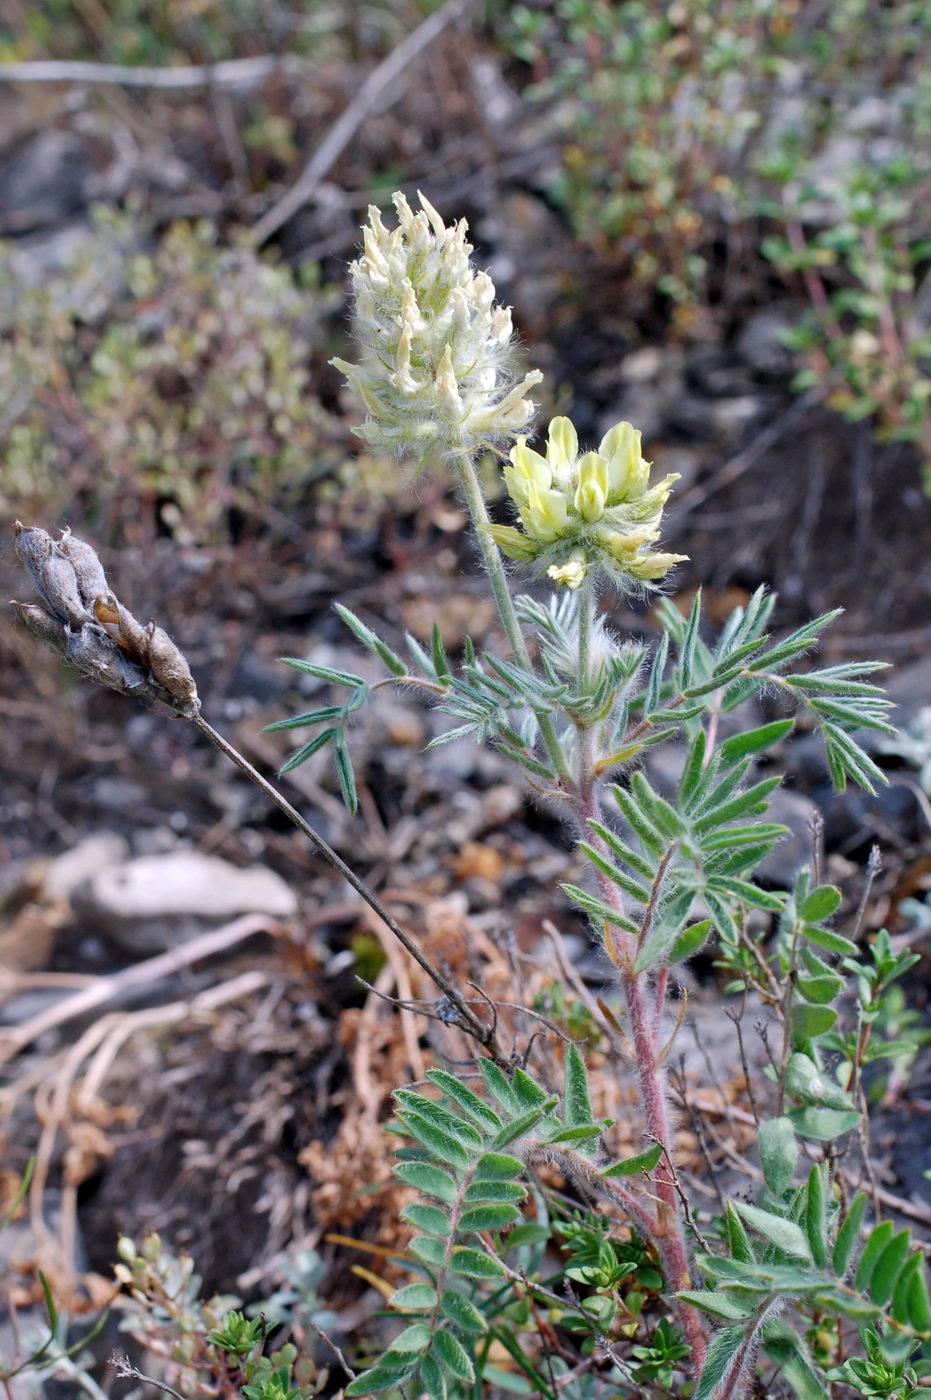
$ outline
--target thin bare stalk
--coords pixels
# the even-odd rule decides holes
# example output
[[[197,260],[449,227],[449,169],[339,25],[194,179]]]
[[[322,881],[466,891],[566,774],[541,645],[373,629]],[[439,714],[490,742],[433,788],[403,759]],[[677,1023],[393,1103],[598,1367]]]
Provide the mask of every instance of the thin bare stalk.
[[[494,1058],[501,1059],[501,1053],[493,1029],[485,1025],[474,1013],[458,991],[436,966],[428,959],[380,901],[377,896],[297,810],[244,756],[198,712],[185,718],[254,783],[273,804],[298,828],[328,865],[339,873],[382,921],[448,1000],[455,1012],[459,1025],[483,1045]]]

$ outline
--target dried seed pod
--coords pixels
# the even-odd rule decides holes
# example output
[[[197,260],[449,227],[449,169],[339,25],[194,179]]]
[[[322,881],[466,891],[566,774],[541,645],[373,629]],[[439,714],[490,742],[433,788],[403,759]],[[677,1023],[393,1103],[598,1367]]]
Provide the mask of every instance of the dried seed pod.
[[[14,527],[15,535],[15,549],[18,557],[26,570],[35,589],[44,596],[43,579],[43,572],[46,562],[54,547],[54,542],[48,532],[36,527],[27,527],[17,520]]]
[[[69,526],[62,532],[58,548],[71,564],[74,569],[82,602],[88,609],[92,609],[95,600],[108,591],[106,576],[96,552],[91,545],[73,536]]]
[[[14,609],[21,624],[35,637],[64,656],[67,633],[63,623],[38,605],[21,603],[14,600],[9,605]]]
[[[80,628],[90,618],[82,601],[74,568],[70,561],[60,552],[51,537],[45,531],[16,522],[16,551],[30,576],[37,591],[53,613],[74,627]]]
[[[149,668],[153,677],[184,709],[196,711],[199,707],[197,688],[185,658],[180,650],[167,633],[153,622],[146,629],[147,648],[146,653]]]
[[[137,696],[144,693],[151,693],[149,679],[142,670],[121,653],[105,633],[91,623],[76,631],[65,633],[65,651],[68,659],[89,678],[104,686],[128,695]]]
[[[113,593],[108,590],[102,595],[97,597],[93,606],[94,617],[107,633],[133,661],[145,669],[148,665],[147,653],[148,645],[147,631],[119,601]]]

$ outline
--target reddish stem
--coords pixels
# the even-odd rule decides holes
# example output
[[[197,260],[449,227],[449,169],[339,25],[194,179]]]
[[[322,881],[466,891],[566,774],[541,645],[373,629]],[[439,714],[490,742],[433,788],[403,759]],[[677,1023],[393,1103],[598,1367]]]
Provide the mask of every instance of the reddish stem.
[[[665,1148],[664,1156],[652,1176],[658,1206],[653,1238],[659,1252],[669,1290],[673,1294],[689,1289],[691,1282],[685,1230],[673,1175],[667,1161],[671,1160],[672,1141],[669,1127],[664,1070],[660,1061],[658,1007],[651,1006],[647,976],[633,974],[636,936],[606,925],[606,950],[616,966],[628,1009],[642,1109],[648,1134]],[[675,1310],[691,1354],[689,1365],[693,1378],[699,1378],[705,1362],[707,1344],[701,1317],[695,1308],[676,1300]],[[624,913],[619,891],[607,876],[597,871],[600,898],[620,913]],[[597,813],[595,793],[583,789],[580,815],[585,829]],[[598,845],[603,844],[589,830],[589,839]]]

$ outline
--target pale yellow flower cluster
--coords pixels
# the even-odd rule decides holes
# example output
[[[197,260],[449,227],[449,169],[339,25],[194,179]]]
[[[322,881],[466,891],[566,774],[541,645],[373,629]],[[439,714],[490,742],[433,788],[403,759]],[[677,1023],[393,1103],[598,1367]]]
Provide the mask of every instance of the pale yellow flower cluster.
[[[423,195],[419,195],[421,210],[415,214],[402,193],[392,196],[400,223],[389,231],[376,208],[370,207],[362,256],[351,265],[356,331],[363,352],[358,366],[333,359],[370,414],[357,432],[372,448],[424,455],[434,444],[448,449],[470,451],[483,442],[511,438],[529,423],[534,406],[525,395],[543,376],[535,370],[518,380],[514,367],[513,336],[510,309],[495,305],[495,287],[488,275],[473,268],[464,220],[450,228]]]
[[[578,589],[594,565],[617,579],[653,584],[687,556],[652,551],[651,547],[659,536],[663,508],[679,475],[668,475],[654,486],[649,485],[650,465],[641,454],[641,433],[625,421],[617,424],[604,436],[597,450],[580,455],[577,432],[568,417],[551,420],[544,456],[529,447],[525,437],[519,437],[504,472],[509,494],[516,507],[522,528],[490,525],[489,532],[506,555],[517,560],[537,563],[558,585]]]

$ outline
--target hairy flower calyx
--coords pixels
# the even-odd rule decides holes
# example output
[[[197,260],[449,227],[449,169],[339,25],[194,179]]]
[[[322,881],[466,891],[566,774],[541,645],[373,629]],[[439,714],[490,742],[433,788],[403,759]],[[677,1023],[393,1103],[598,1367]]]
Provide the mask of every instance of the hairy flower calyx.
[[[598,449],[580,455],[577,433],[568,417],[557,417],[550,422],[544,454],[529,448],[526,437],[519,437],[503,470],[508,492],[517,509],[522,528],[490,525],[489,532],[505,554],[518,561],[536,563],[558,585],[577,589],[594,566],[617,580],[653,585],[686,556],[652,551],[650,547],[659,537],[663,509],[679,474],[670,474],[650,487],[650,464],[642,457],[640,432],[627,422],[616,423],[602,439]]]
[[[449,228],[423,194],[416,214],[402,193],[395,193],[393,200],[400,223],[389,231],[376,208],[370,207],[362,254],[351,266],[357,339],[362,351],[357,366],[336,358],[332,361],[365,404],[369,417],[356,432],[371,448],[426,455],[433,446],[468,452],[484,441],[512,439],[529,421],[534,410],[526,392],[543,377],[539,370],[517,377],[510,309],[495,305],[495,286],[486,273],[474,270],[465,220]]]

